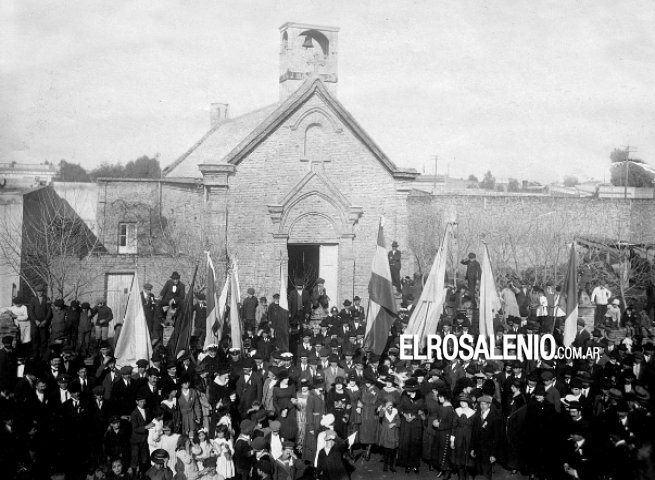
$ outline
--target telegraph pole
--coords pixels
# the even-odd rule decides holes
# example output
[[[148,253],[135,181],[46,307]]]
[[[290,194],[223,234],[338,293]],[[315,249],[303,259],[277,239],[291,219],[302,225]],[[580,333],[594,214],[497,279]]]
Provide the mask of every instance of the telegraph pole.
[[[434,157],[435,170],[434,177],[434,182],[433,193],[437,192],[436,191],[437,185],[437,171],[438,161],[438,157],[436,154]]]
[[[627,145],[623,148],[625,148],[626,155],[624,175],[624,199],[627,200],[627,196],[628,180],[629,171],[630,153],[633,153],[637,151],[637,149],[633,149],[628,145]]]

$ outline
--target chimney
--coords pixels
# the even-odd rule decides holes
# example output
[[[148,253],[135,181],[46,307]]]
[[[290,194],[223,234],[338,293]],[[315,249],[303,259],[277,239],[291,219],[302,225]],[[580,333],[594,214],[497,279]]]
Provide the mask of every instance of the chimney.
[[[229,117],[229,104],[223,103],[210,103],[210,127],[213,128],[217,126],[220,123],[228,119]]]

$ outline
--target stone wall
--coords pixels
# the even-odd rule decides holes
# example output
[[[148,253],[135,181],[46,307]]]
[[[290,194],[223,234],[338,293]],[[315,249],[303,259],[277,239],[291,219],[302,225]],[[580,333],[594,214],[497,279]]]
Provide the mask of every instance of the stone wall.
[[[653,200],[636,200],[628,201],[608,199],[568,198],[544,196],[507,196],[461,195],[443,196],[413,195],[409,198],[408,217],[411,224],[410,230],[414,251],[406,252],[412,256],[417,253],[423,269],[429,268],[439,240],[431,241],[430,236],[434,236],[435,228],[426,227],[426,219],[433,218],[439,235],[447,222],[456,222],[456,241],[452,259],[454,266],[471,251],[481,255],[484,241],[488,246],[496,275],[532,268],[543,271],[545,276],[556,277],[555,266],[566,263],[568,245],[577,236],[636,242],[652,242],[655,237],[655,226],[653,222],[654,204]],[[455,268],[461,277],[465,267],[459,266]]]

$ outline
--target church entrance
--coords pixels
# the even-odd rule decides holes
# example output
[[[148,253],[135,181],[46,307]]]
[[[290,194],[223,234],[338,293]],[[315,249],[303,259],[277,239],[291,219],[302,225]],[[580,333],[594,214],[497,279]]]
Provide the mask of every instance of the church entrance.
[[[320,246],[311,244],[288,244],[288,255],[289,261],[288,265],[289,281],[288,290],[295,288],[296,279],[301,279],[304,283],[305,287],[309,288],[313,287],[315,280],[319,277]]]
[[[288,256],[289,260],[288,267],[289,279],[288,290],[294,289],[295,282],[298,278],[302,279],[306,288],[312,288],[317,278],[322,277],[325,281],[326,294],[330,297],[332,306],[337,303],[338,279],[338,244],[288,244]]]

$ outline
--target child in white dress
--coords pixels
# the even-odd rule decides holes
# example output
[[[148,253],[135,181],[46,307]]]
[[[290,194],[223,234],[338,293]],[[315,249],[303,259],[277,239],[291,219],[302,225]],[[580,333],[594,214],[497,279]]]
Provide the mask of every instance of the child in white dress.
[[[214,455],[217,457],[216,468],[217,473],[226,479],[229,479],[235,476],[235,469],[233,460],[234,448],[229,432],[228,427],[224,425],[219,425],[216,430],[216,436],[212,443]]]

